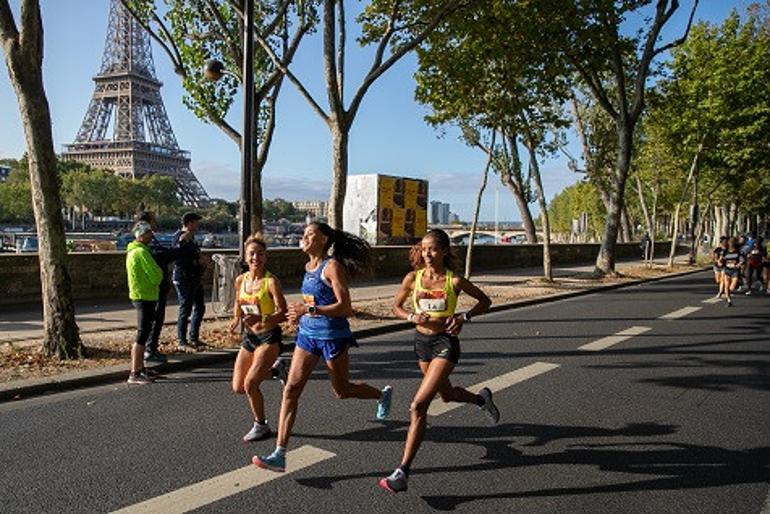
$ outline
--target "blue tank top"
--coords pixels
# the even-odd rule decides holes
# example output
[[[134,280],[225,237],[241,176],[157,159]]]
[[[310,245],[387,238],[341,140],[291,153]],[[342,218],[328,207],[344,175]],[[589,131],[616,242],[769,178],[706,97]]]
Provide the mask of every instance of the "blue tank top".
[[[320,339],[334,339],[351,338],[352,336],[347,318],[343,317],[332,317],[321,315],[306,315],[301,316],[299,326],[299,333],[308,337]],[[335,304],[337,300],[332,287],[322,279],[322,274],[330,259],[326,259],[313,271],[305,272],[301,288],[304,303],[308,305],[321,306]]]

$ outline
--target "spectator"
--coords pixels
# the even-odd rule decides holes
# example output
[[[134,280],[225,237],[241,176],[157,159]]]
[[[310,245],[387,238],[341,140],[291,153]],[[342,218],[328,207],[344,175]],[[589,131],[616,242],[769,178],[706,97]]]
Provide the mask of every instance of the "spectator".
[[[151,242],[153,235],[152,229],[148,223],[139,221],[133,228],[135,240],[127,245],[126,266],[130,298],[137,311],[137,331],[136,340],[132,348],[130,372],[127,382],[131,384],[147,384],[152,381],[144,368],[143,359],[146,343],[150,336],[152,324],[159,293],[159,286],[162,280],[162,271],[153,258],[147,245]]]
[[[199,230],[202,217],[194,212],[186,212],[182,218],[182,228],[174,234],[174,243],[179,252],[173,269],[172,280],[176,290],[179,303],[179,309],[177,327],[178,349],[185,352],[193,351],[200,345],[199,332],[205,310],[204,294],[201,279],[206,267],[206,261],[195,239],[195,235]]]
[[[163,277],[159,287],[159,294],[152,322],[151,334],[143,356],[146,364],[164,364],[167,359],[159,350],[159,338],[165,319],[165,313],[168,293],[171,285],[169,273],[169,265],[176,260],[179,254],[179,248],[171,248],[162,244],[155,235],[157,228],[157,217],[152,211],[143,211],[138,215],[138,220],[148,223],[152,229],[153,233],[152,241],[150,242],[149,249],[154,259],[163,272]]]
[[[640,247],[642,258],[645,261],[649,260],[649,256],[651,241],[651,239],[648,232],[645,232],[640,242]]]

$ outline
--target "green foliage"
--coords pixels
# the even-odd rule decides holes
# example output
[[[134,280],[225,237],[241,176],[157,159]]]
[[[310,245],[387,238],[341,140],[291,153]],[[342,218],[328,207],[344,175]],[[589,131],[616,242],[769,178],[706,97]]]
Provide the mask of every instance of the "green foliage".
[[[28,171],[21,168],[19,163],[6,161],[2,164],[9,166],[11,170],[10,174],[5,182],[0,183],[0,221],[13,223],[15,222],[30,223],[34,222],[31,191],[29,182]]]
[[[665,176],[661,182],[663,199],[671,206],[681,193],[687,171],[698,146],[703,145],[699,190],[700,201],[720,205],[738,202],[743,213],[762,212],[767,208],[770,189],[770,87],[770,26],[767,7],[753,6],[743,20],[735,10],[720,26],[702,22],[694,26],[688,40],[674,51],[667,76],[657,84],[650,96],[651,111],[644,125],[644,147],[640,153],[639,168],[648,177],[654,173]]]
[[[596,186],[589,182],[580,182],[564,189],[553,198],[548,208],[548,213],[552,231],[556,233],[569,234],[572,230],[573,220],[579,219],[582,213],[586,213],[588,217],[587,237],[594,239],[599,238],[604,226],[606,211],[602,202]]]

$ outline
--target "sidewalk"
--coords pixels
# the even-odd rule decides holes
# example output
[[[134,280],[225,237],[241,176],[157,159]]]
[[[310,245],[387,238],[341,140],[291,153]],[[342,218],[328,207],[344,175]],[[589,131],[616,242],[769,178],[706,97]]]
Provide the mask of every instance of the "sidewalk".
[[[136,328],[136,313],[127,298],[125,301],[100,301],[81,302],[76,305],[76,318],[81,334]],[[37,345],[43,338],[42,306],[28,306],[17,308],[9,308],[0,313],[0,346],[11,342],[18,346]],[[542,277],[542,267],[535,268],[517,268],[480,272],[472,276],[472,280],[483,289],[484,285],[525,281]],[[354,301],[363,301],[387,298],[392,298],[396,291],[400,280],[395,278],[384,281],[378,281],[356,284],[351,287],[351,296]],[[582,265],[573,265],[554,268],[554,278],[571,276],[577,273],[588,273],[594,269],[593,263]],[[166,325],[172,325],[176,323],[178,308],[175,298],[170,298],[166,310]],[[298,289],[284,291],[288,302],[302,301]],[[205,320],[217,319],[213,304],[209,302],[206,306]],[[636,260],[629,260],[617,264],[631,264],[640,262]]]

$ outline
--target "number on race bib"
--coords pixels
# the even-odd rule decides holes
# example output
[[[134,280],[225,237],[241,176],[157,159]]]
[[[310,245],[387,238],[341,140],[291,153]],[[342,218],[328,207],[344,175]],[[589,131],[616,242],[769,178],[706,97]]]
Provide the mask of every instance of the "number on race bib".
[[[446,310],[446,299],[442,298],[423,298],[418,300],[418,305],[420,310],[424,312],[442,312]]]

